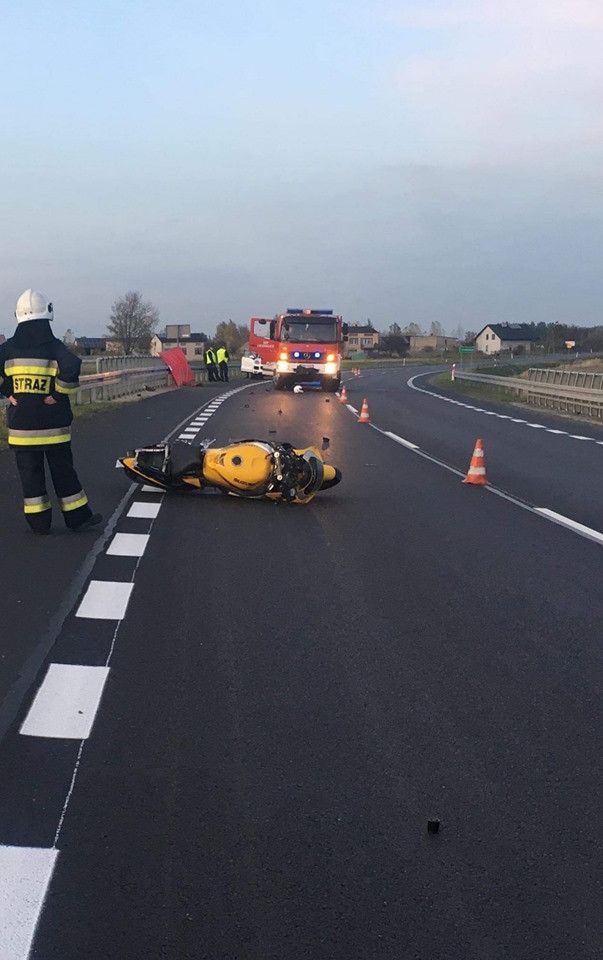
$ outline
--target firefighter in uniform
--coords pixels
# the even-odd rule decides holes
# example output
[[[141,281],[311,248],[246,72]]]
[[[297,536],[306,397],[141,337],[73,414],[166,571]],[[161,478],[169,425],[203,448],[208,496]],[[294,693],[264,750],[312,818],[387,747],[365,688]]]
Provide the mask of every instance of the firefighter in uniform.
[[[205,354],[205,362],[207,369],[209,382],[215,382],[219,380],[216,353],[212,347],[207,347]]]
[[[29,289],[19,297],[16,307],[17,328],[13,337],[0,346],[0,393],[7,397],[8,442],[14,451],[23,489],[25,517],[34,533],[46,534],[50,531],[52,510],[46,487],[45,462],[47,462],[66,525],[71,531],[79,531],[101,523],[101,514],[93,514],[73,466],[70,426],[73,418],[69,397],[78,390],[81,360],[67,349],[52,333],[49,321],[53,320],[53,306],[43,294]]]
[[[229,355],[225,346],[221,346],[216,351],[219,373],[219,379],[222,381],[228,382],[228,365]]]

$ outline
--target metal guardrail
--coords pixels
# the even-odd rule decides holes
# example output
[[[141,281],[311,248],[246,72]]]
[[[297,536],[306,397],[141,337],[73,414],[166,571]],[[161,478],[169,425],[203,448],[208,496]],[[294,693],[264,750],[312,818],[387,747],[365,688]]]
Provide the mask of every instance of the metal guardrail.
[[[603,389],[556,383],[549,383],[532,379],[498,376],[456,370],[455,380],[465,380],[502,387],[529,403],[539,406],[587,416],[603,420]]]
[[[165,389],[174,383],[167,367],[163,368],[116,371],[112,373],[106,373],[86,375],[80,378],[80,388],[76,394],[73,402],[77,405],[118,399],[160,389]]]
[[[532,367],[528,371],[528,380],[535,382],[566,386],[575,386],[583,388],[592,389],[603,390],[603,372],[596,372],[585,370],[578,370],[554,368],[545,369]]]
[[[138,356],[132,356],[110,355],[108,356],[94,356],[82,358],[82,370],[85,375],[99,374],[107,372],[120,371],[153,367],[157,367],[160,362],[158,357],[150,355]]]

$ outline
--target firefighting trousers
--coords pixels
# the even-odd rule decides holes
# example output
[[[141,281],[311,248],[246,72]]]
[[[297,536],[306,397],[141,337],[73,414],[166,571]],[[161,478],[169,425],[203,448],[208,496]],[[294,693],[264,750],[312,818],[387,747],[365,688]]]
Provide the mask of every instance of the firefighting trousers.
[[[92,515],[86,495],[83,490],[74,467],[70,442],[43,447],[15,447],[16,461],[23,489],[25,518],[35,532],[45,532],[50,529],[52,513],[51,503],[47,493],[46,483],[45,460],[48,465],[59,504],[67,527],[75,530]]]

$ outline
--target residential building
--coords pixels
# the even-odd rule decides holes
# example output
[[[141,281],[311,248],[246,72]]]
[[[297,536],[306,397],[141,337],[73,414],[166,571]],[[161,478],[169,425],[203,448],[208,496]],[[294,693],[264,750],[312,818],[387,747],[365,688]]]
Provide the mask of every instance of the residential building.
[[[191,333],[189,325],[168,325],[166,332],[161,334],[155,334],[151,340],[151,352],[152,356],[158,356],[165,351],[177,347],[181,348],[189,361],[203,359],[207,339],[204,333]],[[183,332],[186,328],[188,332]]]
[[[429,335],[410,335],[410,353],[433,352],[440,353],[456,351],[458,347],[459,341],[457,338],[447,336]]]
[[[350,325],[348,331],[348,339],[344,346],[344,356],[349,356],[355,353],[369,351],[376,349],[379,344],[379,333],[368,325]]]
[[[75,337],[74,343],[69,346],[73,346],[77,352],[87,356],[101,354],[107,352],[107,340],[103,337],[92,337],[80,336],[82,337]]]
[[[536,337],[536,332],[530,324],[520,324],[502,323],[486,325],[477,335],[474,341],[477,351],[486,354],[495,354],[505,351],[515,352],[519,350],[523,352],[530,352],[533,348]]]

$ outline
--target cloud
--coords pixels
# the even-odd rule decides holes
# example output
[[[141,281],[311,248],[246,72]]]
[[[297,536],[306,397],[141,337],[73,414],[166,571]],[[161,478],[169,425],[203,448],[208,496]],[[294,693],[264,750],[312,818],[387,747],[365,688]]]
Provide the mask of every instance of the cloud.
[[[579,150],[585,151],[585,160],[599,161],[603,153],[603,5],[587,0],[538,0],[528,3],[517,0],[466,0],[456,3],[418,5],[402,3],[388,9],[387,17],[401,27],[401,37],[415,36],[414,49],[420,39],[422,53],[409,53],[393,72],[402,107],[412,124],[419,143],[458,159],[499,160],[507,153],[509,160],[548,162],[574,161]]]
[[[434,29],[473,25],[482,25],[499,28],[504,26],[543,29],[603,29],[603,8],[599,0],[442,0],[418,3],[404,1],[399,3],[389,3],[385,5],[385,14],[388,19],[404,26]]]

